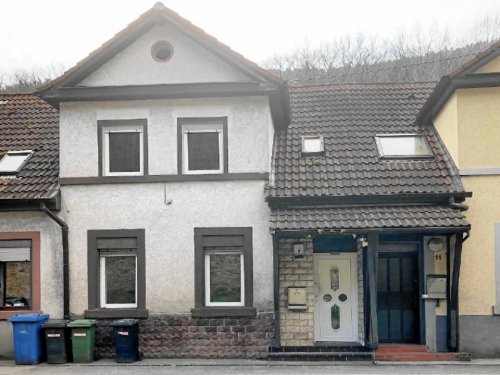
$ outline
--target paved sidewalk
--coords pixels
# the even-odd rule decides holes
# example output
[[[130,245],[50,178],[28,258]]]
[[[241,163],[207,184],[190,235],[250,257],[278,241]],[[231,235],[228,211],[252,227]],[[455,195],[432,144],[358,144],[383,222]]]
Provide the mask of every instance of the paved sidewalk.
[[[382,375],[401,374],[419,375],[430,374],[500,374],[500,359],[482,360],[474,360],[470,362],[408,363],[390,363],[386,362],[374,364],[370,363],[342,362],[283,362],[240,360],[210,360],[151,359],[129,364],[118,364],[112,360],[102,360],[87,364],[77,364],[49,365],[45,363],[34,366],[16,366],[13,361],[0,361],[0,375],[15,374],[45,374],[49,375],[78,374],[92,375],[97,374],[173,374],[233,375],[246,374],[284,374],[289,375],[344,374],[378,374]]]

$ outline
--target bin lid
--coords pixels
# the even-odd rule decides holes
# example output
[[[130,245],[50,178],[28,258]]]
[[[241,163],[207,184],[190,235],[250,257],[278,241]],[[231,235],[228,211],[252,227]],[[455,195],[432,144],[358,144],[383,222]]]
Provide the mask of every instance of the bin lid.
[[[68,320],[64,320],[58,319],[60,320],[53,319],[55,320],[50,320],[46,321],[43,325],[43,328],[65,328],[66,326],[70,321]]]
[[[137,319],[119,319],[121,320],[116,320],[111,323],[111,326],[115,327],[122,326],[133,326],[139,324],[139,320]]]
[[[94,326],[97,322],[96,320],[88,319],[78,319],[80,320],[75,320],[67,324],[67,327],[90,327]]]
[[[19,314],[15,315],[8,319],[8,321],[13,322],[35,322],[47,320],[50,316],[47,314],[36,314],[30,313],[32,314]]]

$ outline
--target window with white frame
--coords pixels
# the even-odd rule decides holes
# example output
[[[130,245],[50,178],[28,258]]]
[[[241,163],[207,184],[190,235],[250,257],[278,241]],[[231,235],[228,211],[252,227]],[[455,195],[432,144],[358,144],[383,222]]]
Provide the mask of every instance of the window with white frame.
[[[244,252],[229,248],[224,250],[205,250],[205,306],[245,306],[245,298],[244,293],[245,289],[244,280]]]
[[[85,312],[85,317],[92,318],[117,318],[147,316],[146,302],[145,272],[145,229],[112,229],[110,230],[88,230],[88,252],[87,256],[88,272],[88,308]]]
[[[212,228],[195,228],[195,307],[192,311],[193,315],[198,317],[231,316],[255,316],[256,311],[253,305],[253,262],[252,227],[214,227]]]
[[[394,158],[421,158],[432,157],[431,150],[424,135],[420,134],[382,134],[376,136],[377,146],[381,157]]]
[[[120,121],[101,121],[102,141],[102,174],[105,176],[122,176],[145,175],[145,169],[145,124],[143,120],[136,121],[126,120]]]
[[[23,151],[10,151],[6,153],[1,157],[0,162],[0,174],[6,175],[13,174],[17,174],[25,164],[30,157],[34,152],[30,150],[25,150]]]
[[[182,174],[220,174],[225,172],[226,168],[225,154],[227,146],[227,122],[226,118],[192,118],[190,119],[179,119],[179,130],[181,134],[181,140],[180,144],[181,150],[180,154]]]
[[[123,249],[117,250],[101,250],[99,255],[100,257],[100,306],[106,308],[133,308],[137,307],[137,255],[136,251],[131,249],[127,250]]]

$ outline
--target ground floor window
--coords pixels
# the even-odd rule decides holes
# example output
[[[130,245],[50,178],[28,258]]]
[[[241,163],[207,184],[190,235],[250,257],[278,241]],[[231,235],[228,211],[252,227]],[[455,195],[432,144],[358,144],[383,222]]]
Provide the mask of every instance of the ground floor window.
[[[253,287],[252,228],[230,227],[223,228],[195,228],[195,307],[192,314],[204,316],[233,315],[245,315],[254,313],[253,302]]]
[[[131,230],[88,230],[88,285],[89,307],[85,315],[89,317],[126,317],[131,314],[131,317],[139,317],[138,312],[132,310],[145,309],[145,229],[135,229]],[[112,313],[102,315],[105,310]]]
[[[25,311],[39,311],[40,307],[40,232],[11,232],[9,233],[0,233],[0,319],[8,319],[11,315]]]

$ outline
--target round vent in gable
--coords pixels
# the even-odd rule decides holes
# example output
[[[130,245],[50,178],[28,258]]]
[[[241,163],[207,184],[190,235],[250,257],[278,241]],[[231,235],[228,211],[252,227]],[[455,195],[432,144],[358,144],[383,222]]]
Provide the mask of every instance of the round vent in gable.
[[[151,54],[154,60],[160,62],[165,62],[169,61],[172,57],[174,52],[173,46],[168,41],[163,40],[155,42],[151,48]]]

